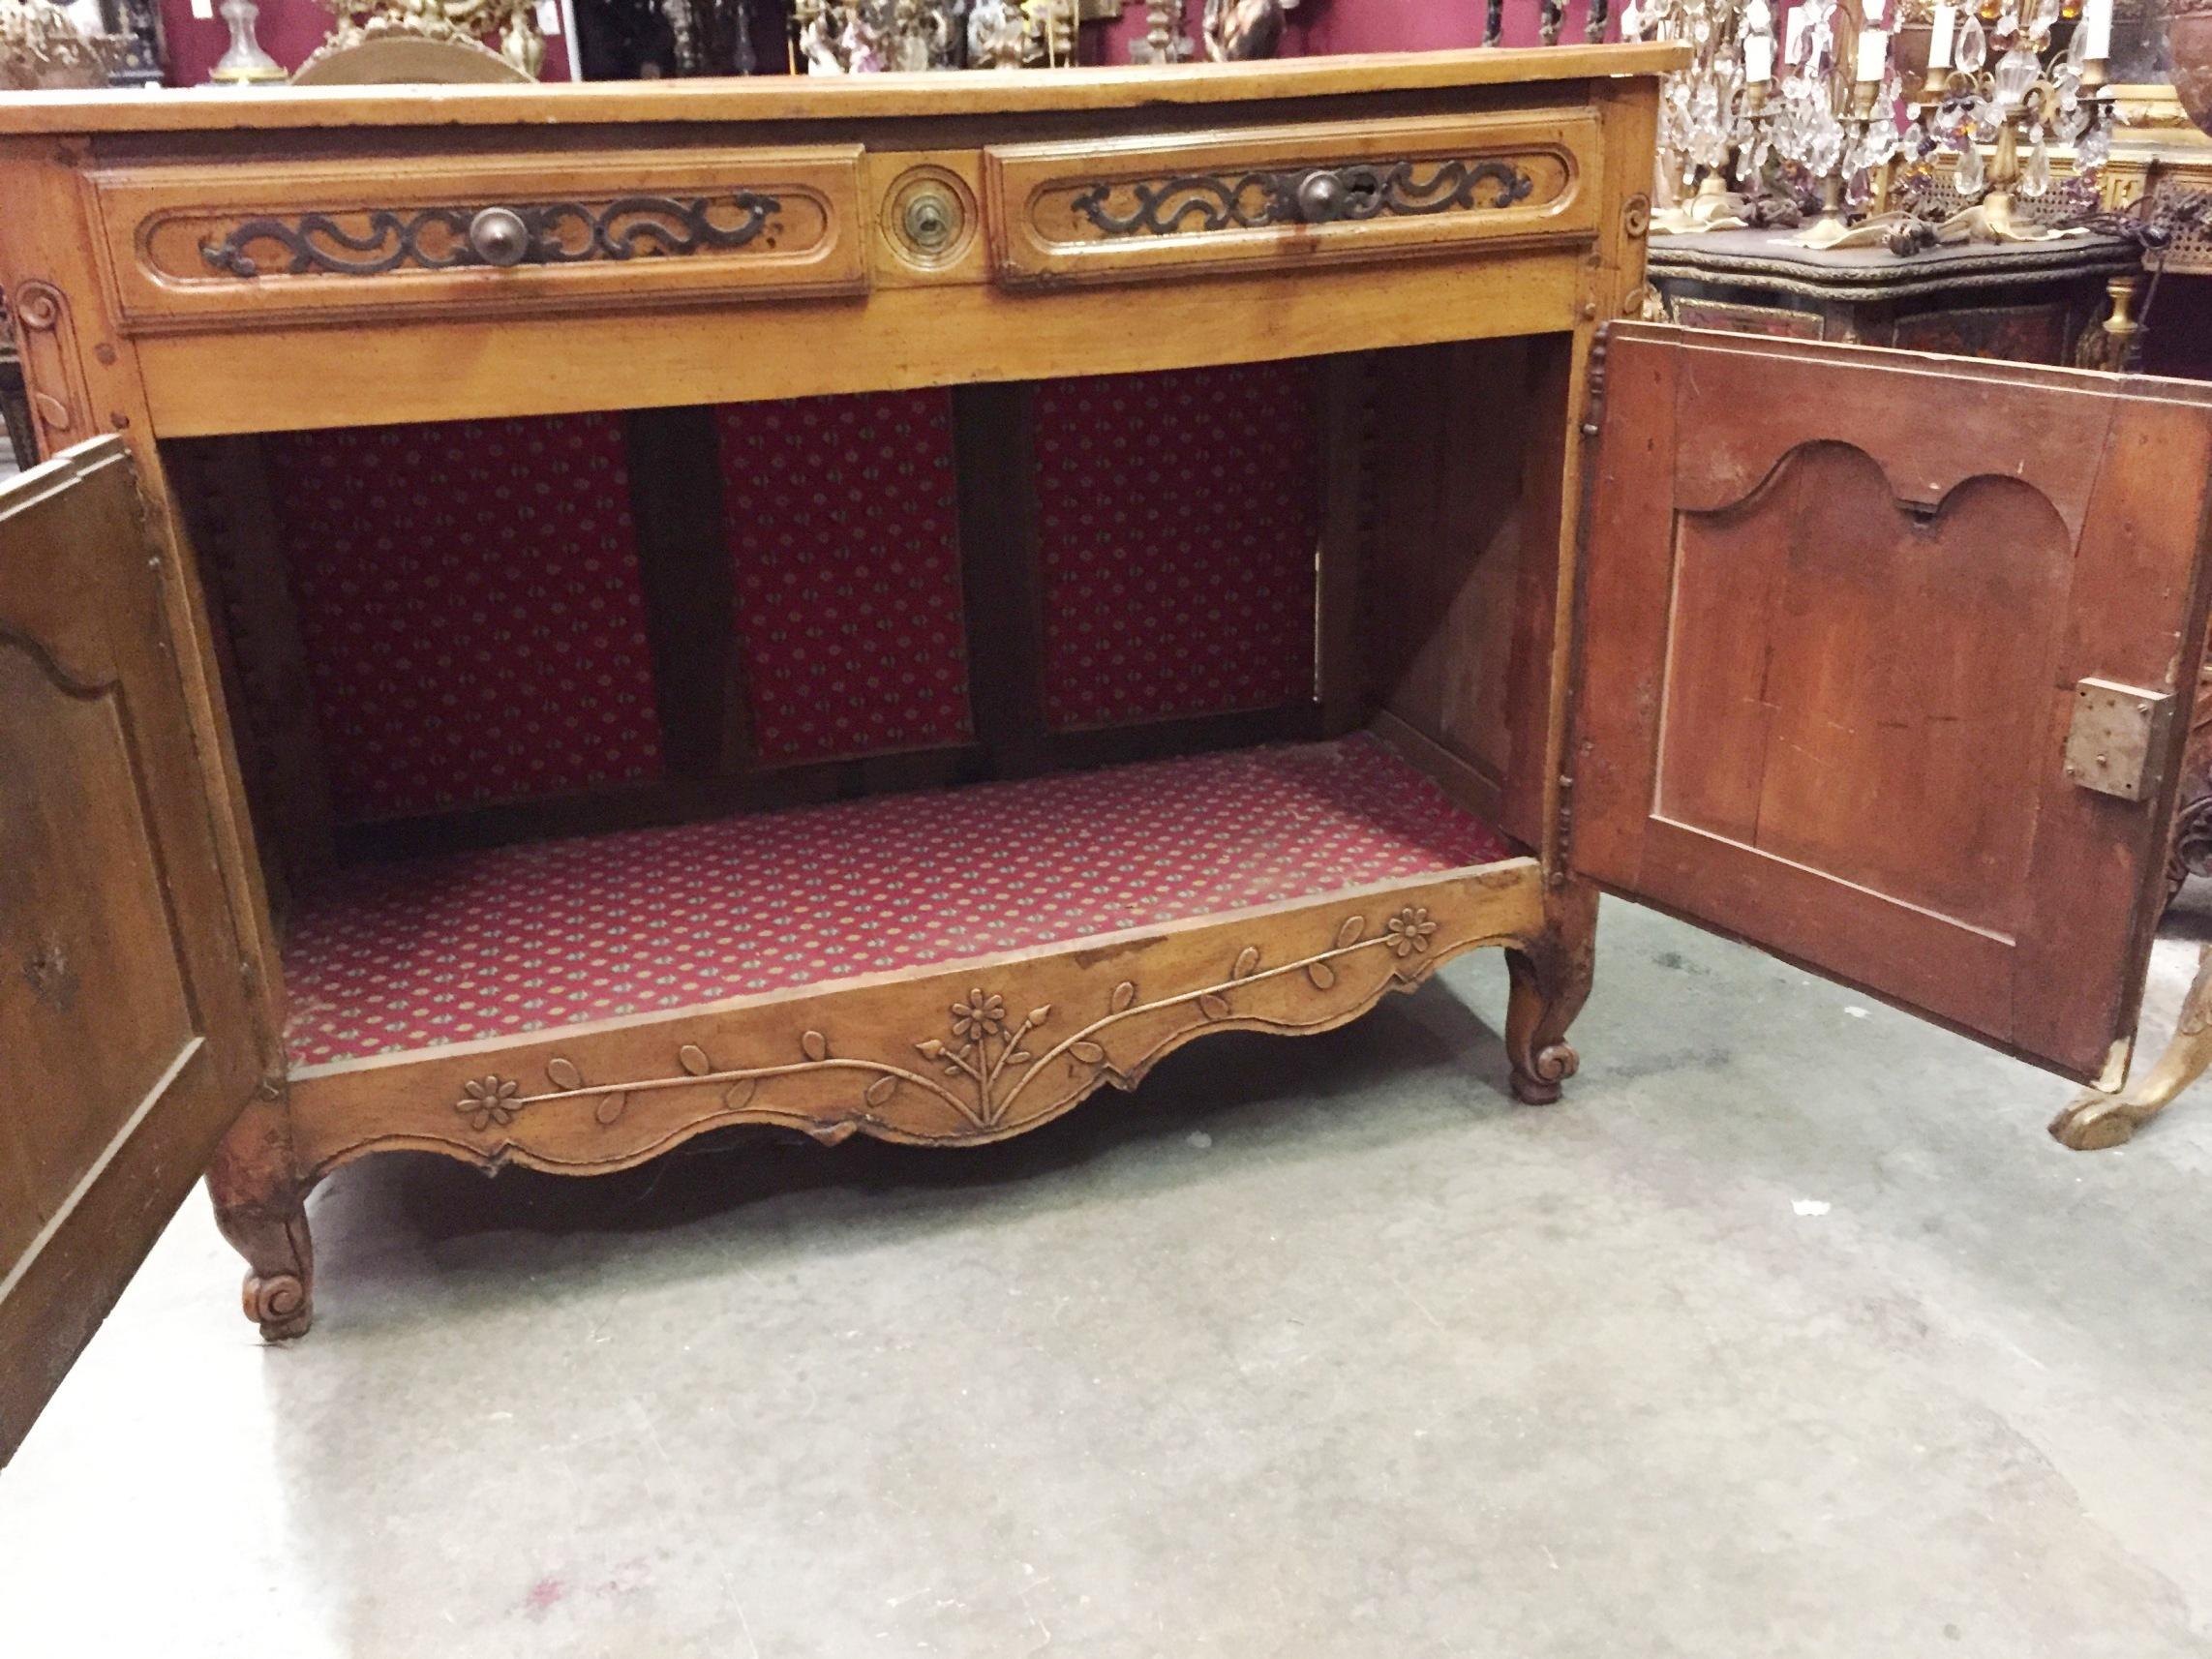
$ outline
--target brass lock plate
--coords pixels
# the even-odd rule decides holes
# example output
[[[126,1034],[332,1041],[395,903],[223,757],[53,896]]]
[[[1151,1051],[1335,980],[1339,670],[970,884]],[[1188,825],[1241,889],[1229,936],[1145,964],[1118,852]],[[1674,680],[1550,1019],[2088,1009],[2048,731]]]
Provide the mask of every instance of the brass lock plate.
[[[2135,802],[2154,796],[2163,780],[2164,750],[2176,701],[2173,695],[2090,678],[2078,682],[2065,754],[2066,775],[2084,788]]]

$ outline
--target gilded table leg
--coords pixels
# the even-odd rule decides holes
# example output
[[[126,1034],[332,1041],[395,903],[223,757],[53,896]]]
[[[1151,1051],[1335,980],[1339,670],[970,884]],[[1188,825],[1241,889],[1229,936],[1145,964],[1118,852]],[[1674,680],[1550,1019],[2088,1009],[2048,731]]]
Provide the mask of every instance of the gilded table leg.
[[[2201,953],[2198,971],[2185,1000],[2179,1026],[2154,1067],[2117,1095],[2086,1090],[2056,1116],[2049,1127],[2052,1135],[2073,1150],[2104,1150],[2129,1141],[2137,1127],[2158,1114],[2212,1066],[2212,945]]]
[[[1548,901],[1546,930],[1525,949],[1508,949],[1507,961],[1511,982],[1505,1035],[1515,1098],[1528,1104],[1548,1104],[1560,1100],[1562,1083],[1579,1070],[1579,1057],[1564,1036],[1589,997],[1592,980],[1597,892],[1590,884],[1575,882],[1557,890]]]
[[[303,1336],[312,1322],[313,1252],[304,1204],[307,1188],[298,1178],[293,1159],[288,1108],[281,1091],[274,1088],[251,1104],[219,1146],[206,1175],[220,1231],[249,1262],[242,1289],[244,1311],[270,1342]]]

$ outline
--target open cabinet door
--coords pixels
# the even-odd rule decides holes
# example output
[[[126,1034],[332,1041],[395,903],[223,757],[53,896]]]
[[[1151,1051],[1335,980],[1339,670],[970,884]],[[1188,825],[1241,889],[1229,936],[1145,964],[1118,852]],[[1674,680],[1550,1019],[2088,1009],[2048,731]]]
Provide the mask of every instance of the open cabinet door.
[[[2206,610],[2201,552],[2212,469],[2212,387],[1839,347],[1799,346],[1641,324],[1609,332],[1584,557],[1570,863],[1603,885],[1743,938],[2073,1076],[2119,1081],[2137,1010]]]
[[[4,1462],[209,1161],[210,1153],[256,1087],[258,1047],[204,783],[129,458],[121,440],[106,437],[76,448],[0,488],[0,1462]]]

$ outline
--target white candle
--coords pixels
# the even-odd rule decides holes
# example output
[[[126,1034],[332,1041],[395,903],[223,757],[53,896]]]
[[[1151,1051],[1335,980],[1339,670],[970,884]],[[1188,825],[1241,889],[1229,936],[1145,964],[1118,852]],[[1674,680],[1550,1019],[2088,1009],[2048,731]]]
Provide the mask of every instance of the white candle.
[[[1950,69],[1954,63],[1954,47],[1957,13],[1955,5],[1941,2],[1934,7],[1928,60],[1929,69]]]
[[[1887,0],[1863,0],[1863,24],[1872,26],[1879,26],[1884,23]]]
[[[2080,26],[2087,38],[2085,56],[2090,59],[2103,60],[2109,57],[2113,17],[2113,0],[2085,0]]]
[[[1857,79],[1862,82],[1879,82],[1883,77],[1887,64],[1888,36],[1886,32],[1876,29],[1865,29],[1859,35],[1857,45]]]
[[[1774,44],[1770,36],[1754,34],[1743,41],[1743,51],[1746,82],[1755,84],[1772,81],[1773,70]]]

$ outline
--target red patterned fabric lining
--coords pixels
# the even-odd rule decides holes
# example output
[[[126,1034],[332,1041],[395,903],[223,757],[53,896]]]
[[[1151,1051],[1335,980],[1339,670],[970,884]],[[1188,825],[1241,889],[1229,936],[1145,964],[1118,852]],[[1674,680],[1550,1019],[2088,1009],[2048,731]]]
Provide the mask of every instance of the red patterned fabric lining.
[[[925,390],[727,406],[718,409],[727,533],[736,569],[738,620],[746,669],[755,752],[770,765],[824,760],[965,742],[971,735],[950,393]]]
[[[1045,382],[1035,397],[1038,504],[1045,618],[1046,715],[1054,731],[1278,706],[1314,695],[1315,559],[1320,526],[1319,439],[1312,365],[1294,363]]]
[[[270,472],[337,818],[350,824],[472,804],[550,796],[651,779],[660,772],[660,741],[620,417],[590,414],[288,434],[268,439]]]
[[[1496,860],[1516,850],[1377,740],[1363,736],[1335,742],[1227,753],[924,795],[896,797],[351,870],[299,910],[286,952],[291,1061],[303,1066],[534,1030],[1093,936]]]

